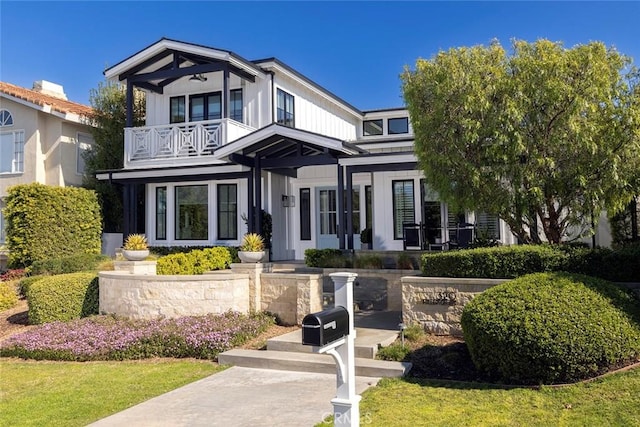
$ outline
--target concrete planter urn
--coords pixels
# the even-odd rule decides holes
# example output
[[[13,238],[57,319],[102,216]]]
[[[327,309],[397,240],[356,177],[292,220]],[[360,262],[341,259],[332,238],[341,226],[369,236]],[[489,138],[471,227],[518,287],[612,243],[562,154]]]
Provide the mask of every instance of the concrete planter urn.
[[[124,258],[129,261],[140,261],[144,260],[148,257],[150,252],[148,249],[144,250],[131,250],[123,249],[122,253]]]
[[[238,256],[243,263],[256,263],[261,262],[261,261],[265,255],[265,251],[239,251]]]

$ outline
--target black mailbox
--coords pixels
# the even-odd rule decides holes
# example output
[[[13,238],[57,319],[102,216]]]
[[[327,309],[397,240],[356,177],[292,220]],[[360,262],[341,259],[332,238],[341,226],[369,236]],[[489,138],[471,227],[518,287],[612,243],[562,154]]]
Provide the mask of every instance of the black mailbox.
[[[341,306],[319,312],[306,315],[302,322],[302,344],[321,347],[339,339],[349,334],[349,315],[347,309]]]

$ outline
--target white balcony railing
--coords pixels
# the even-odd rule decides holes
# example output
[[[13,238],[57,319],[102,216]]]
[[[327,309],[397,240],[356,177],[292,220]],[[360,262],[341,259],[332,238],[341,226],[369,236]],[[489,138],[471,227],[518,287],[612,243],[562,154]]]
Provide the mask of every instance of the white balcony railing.
[[[184,163],[200,163],[208,157],[212,156],[216,148],[233,141],[253,131],[253,128],[230,119],[222,119],[178,124],[125,128],[125,168],[145,165],[150,166],[154,165]]]

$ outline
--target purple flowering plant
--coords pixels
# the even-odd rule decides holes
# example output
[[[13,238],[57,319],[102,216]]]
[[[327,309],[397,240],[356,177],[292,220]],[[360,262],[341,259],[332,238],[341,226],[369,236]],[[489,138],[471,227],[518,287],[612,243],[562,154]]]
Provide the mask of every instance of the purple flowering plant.
[[[192,316],[173,319],[143,320],[133,320],[107,316],[94,316],[67,322],[52,322],[13,336],[0,344],[0,356],[42,360],[58,360],[77,361],[138,359],[154,357],[191,357],[205,359],[215,359],[217,354],[238,345],[258,335],[274,323],[273,317],[263,314],[244,315],[236,312],[228,312],[221,315]]]

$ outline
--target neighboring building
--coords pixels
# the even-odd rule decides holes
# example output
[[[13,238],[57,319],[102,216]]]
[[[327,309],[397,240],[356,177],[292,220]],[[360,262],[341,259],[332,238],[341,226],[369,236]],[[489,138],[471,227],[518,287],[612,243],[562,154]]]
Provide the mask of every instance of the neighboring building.
[[[106,70],[106,79],[127,84],[129,124],[125,131],[124,169],[99,173],[97,178],[125,185],[125,233],[145,232],[151,245],[238,245],[246,231],[261,231],[261,207],[273,216],[272,256],[273,260],[302,259],[306,248],[327,248],[360,249],[360,231],[372,228],[374,250],[402,250],[405,246],[403,229],[409,224],[422,224],[423,247],[440,248],[440,243],[455,240],[460,225],[474,224],[488,236],[509,244],[516,241],[505,225],[493,215],[452,212],[425,183],[413,152],[413,134],[407,110],[403,108],[362,111],[336,96],[275,58],[250,61],[228,51],[163,38]],[[134,86],[146,92],[146,127],[132,128],[131,102]],[[143,225],[136,221],[140,188],[144,190],[146,217]]]
[[[1,210],[4,206],[4,199],[7,195],[8,188],[14,185],[36,182],[54,186],[81,186],[84,172],[84,160],[82,153],[91,147],[92,139],[86,117],[92,112],[91,107],[67,100],[62,86],[45,81],[36,81],[31,90],[0,81],[0,225],[0,247],[5,241],[5,228]]]

